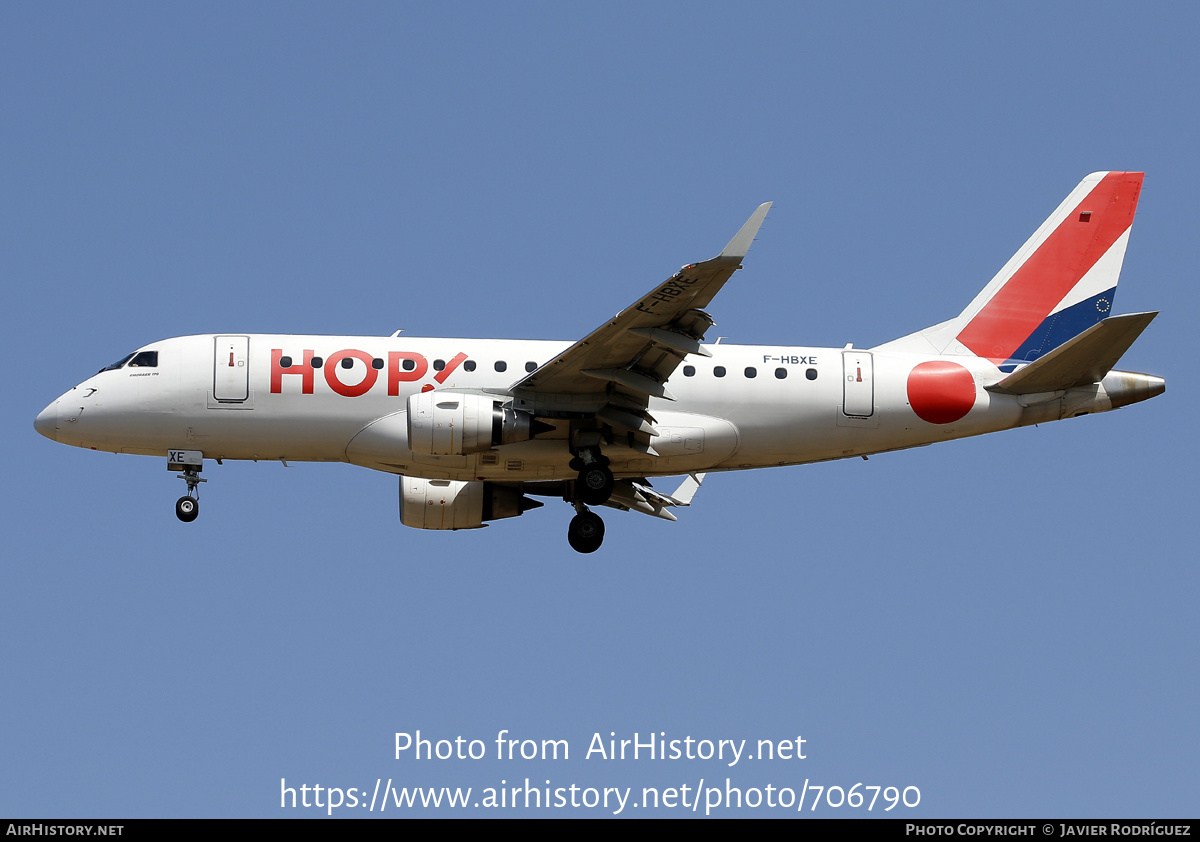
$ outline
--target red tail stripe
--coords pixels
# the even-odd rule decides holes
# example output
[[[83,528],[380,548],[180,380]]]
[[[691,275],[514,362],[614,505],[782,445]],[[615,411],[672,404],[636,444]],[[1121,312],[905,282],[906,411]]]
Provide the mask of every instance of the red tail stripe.
[[[1144,173],[1113,172],[1104,177],[1068,215],[959,334],[958,341],[979,356],[1003,362],[1024,342],[1066,295],[1132,224]],[[1080,213],[1091,212],[1088,221],[1081,221]]]

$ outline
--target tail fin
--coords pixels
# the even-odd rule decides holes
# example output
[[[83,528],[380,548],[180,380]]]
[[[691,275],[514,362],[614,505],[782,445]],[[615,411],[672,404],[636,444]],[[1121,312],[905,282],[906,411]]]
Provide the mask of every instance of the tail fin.
[[[888,349],[978,356],[989,359],[1005,371],[1037,359],[1106,318],[1110,312],[1144,175],[1131,172],[1100,172],[1087,175],[961,314],[954,319],[883,345]]]

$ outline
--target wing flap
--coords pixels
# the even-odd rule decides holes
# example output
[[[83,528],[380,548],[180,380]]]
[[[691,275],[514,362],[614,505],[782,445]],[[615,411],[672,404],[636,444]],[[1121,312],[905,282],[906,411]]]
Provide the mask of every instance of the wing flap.
[[[596,414],[599,419],[615,427],[625,427],[655,438],[661,435],[658,429],[654,427],[647,413],[642,412],[638,413],[624,410],[610,403],[602,407]]]
[[[643,393],[673,401],[676,399],[665,386],[652,377],[632,369],[620,368],[598,369],[583,369],[580,374],[599,380],[619,384],[636,393]]]
[[[697,339],[676,330],[666,330],[658,328],[631,328],[630,333],[647,338],[657,344],[673,350],[682,357],[688,354],[694,354],[711,358],[712,353],[702,346]]]

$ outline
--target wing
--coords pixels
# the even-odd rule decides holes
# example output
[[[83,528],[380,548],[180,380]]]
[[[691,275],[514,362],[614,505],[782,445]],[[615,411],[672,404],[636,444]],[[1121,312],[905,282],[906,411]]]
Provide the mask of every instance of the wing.
[[[622,511],[635,511],[671,521],[678,520],[669,508],[688,507],[705,479],[707,473],[694,473],[687,475],[673,493],[665,494],[652,488],[650,481],[644,477],[617,480],[611,497],[601,505]],[[525,494],[553,497],[561,497],[563,492],[561,481],[505,484],[509,487],[519,489]]]
[[[687,354],[710,355],[700,344],[706,330],[715,323],[704,310],[740,264],[772,204],[768,202],[760,205],[720,254],[715,258],[683,267],[678,273],[572,346],[512,386],[516,406],[540,414],[590,414],[615,427],[623,427],[652,436],[657,435],[645,410],[651,396],[674,400],[664,384]]]
[[[603,505],[623,511],[633,510],[671,521],[677,520],[676,516],[666,509],[673,507],[686,507],[691,505],[691,501],[703,482],[706,473],[695,473],[687,476],[673,494],[668,495],[655,491],[647,480],[620,480],[615,484],[612,496]]]

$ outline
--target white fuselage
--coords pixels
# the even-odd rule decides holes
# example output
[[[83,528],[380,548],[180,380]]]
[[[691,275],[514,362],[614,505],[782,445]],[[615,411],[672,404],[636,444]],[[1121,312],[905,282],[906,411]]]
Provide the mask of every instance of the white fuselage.
[[[346,462],[395,473],[437,479],[531,482],[572,478],[569,420],[544,417],[553,428],[531,440],[465,456],[414,455],[407,443],[406,410],[408,396],[429,388],[488,392],[503,397],[529,370],[558,356],[571,343],[550,341],[232,334],[176,337],[143,347],[157,352],[157,365],[102,371],[65,393],[38,417],[37,429],[62,443],[99,450],[161,456],[174,447],[203,452],[204,458]],[[652,398],[649,409],[657,432],[650,452],[615,441],[603,446],[615,476],[655,476],[805,463],[893,450],[1108,409],[1130,402],[1109,395],[1153,388],[1115,371],[1100,384],[1039,396],[994,394],[985,388],[1003,376],[991,362],[972,356],[941,357],[844,349],[707,344],[712,357],[689,356],[667,384],[677,401]],[[914,410],[911,377],[916,365],[951,359],[967,385],[955,396],[965,414],[952,420],[925,420]]]

